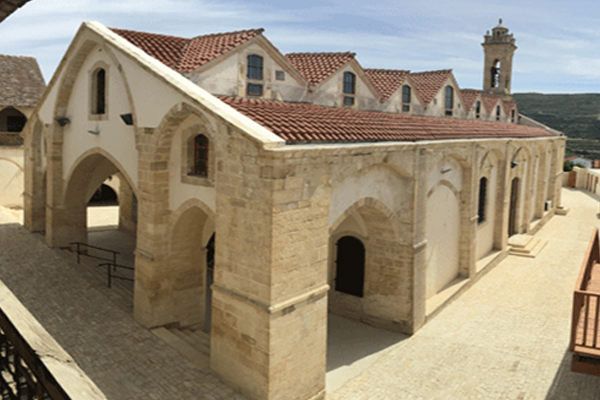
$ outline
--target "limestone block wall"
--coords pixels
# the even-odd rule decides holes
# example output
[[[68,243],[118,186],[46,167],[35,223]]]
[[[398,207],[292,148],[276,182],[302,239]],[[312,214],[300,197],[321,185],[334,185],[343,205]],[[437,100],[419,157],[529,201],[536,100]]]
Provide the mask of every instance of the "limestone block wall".
[[[23,206],[24,176],[24,151],[23,146],[13,147],[6,147],[0,146],[0,205],[7,206]]]

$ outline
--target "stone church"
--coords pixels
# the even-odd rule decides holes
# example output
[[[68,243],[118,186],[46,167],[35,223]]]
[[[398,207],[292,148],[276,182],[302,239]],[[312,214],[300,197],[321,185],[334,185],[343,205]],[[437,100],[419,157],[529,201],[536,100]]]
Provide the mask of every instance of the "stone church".
[[[251,399],[324,399],[325,390],[327,318],[330,312],[388,329],[412,333],[508,254],[508,236],[537,231],[558,208],[565,138],[519,115],[510,93],[515,39],[501,23],[484,36],[483,90],[461,89],[450,70],[419,72],[362,68],[354,53],[281,53],[258,29],[185,38],[109,28],[92,21],[81,25],[25,129],[25,225],[31,231],[44,232],[48,246],[58,247],[87,241],[86,204],[99,186],[113,174],[121,177],[120,222],[136,235],[134,317],[143,327],[204,325],[210,334],[210,366],[213,373]]]

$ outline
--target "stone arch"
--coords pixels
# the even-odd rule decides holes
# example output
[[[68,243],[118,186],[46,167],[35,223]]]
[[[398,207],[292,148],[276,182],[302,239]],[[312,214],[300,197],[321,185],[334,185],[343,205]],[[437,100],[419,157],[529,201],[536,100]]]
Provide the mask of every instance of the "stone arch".
[[[210,289],[206,285],[207,277],[206,246],[214,233],[215,225],[214,214],[208,206],[196,199],[190,199],[171,214],[168,233],[169,242],[168,257],[168,267],[165,271],[165,275],[161,282],[162,290],[167,290],[170,294],[171,300],[174,304],[167,323],[174,323],[184,326],[202,324],[206,326],[207,310],[206,311],[207,297]]]
[[[0,110],[0,132],[16,132],[14,133],[22,132],[28,120],[27,116],[17,108],[11,106]]]
[[[533,163],[533,153],[531,148],[526,145],[521,145],[514,152],[510,159],[508,183],[510,190],[507,190],[509,209],[507,216],[509,219],[509,223],[515,224],[515,232],[520,233],[528,231],[530,218],[529,218],[532,190],[531,186],[534,168]],[[513,191],[513,186],[514,178],[519,178],[518,182],[519,188]],[[510,207],[510,200],[512,195],[518,196],[517,200],[513,199],[514,207]]]
[[[476,209],[479,209],[481,199],[477,191],[481,190],[479,184],[484,176],[487,180],[486,196],[484,205],[486,216],[484,221],[477,224],[477,246],[475,258],[477,260],[481,259],[491,251],[502,249],[502,217],[504,210],[503,204],[505,168],[505,155],[498,149],[490,149],[484,155],[479,163],[478,174],[476,181],[478,185],[476,193]]]
[[[452,191],[452,192],[457,198],[460,197],[460,193],[458,189],[450,182],[444,179],[443,179],[439,181],[428,191],[427,196],[427,198],[431,197],[431,196],[435,190],[441,186],[445,186]]]
[[[25,143],[24,156],[24,223],[26,228],[33,232],[40,232],[45,231],[46,221],[46,174],[43,165],[43,133],[44,127],[37,114],[33,114],[22,135]]]
[[[95,148],[83,153],[76,161],[67,176],[61,203],[64,208],[64,214],[60,220],[53,223],[66,228],[63,233],[61,246],[75,241],[87,243],[87,224],[86,211],[88,202],[97,188],[110,176],[119,172],[129,184],[134,192],[138,191],[130,178],[115,159],[103,149]]]
[[[200,118],[205,128],[203,130],[208,134],[208,138],[214,140],[217,131],[216,127],[212,124],[203,112],[197,108],[187,103],[183,102],[177,104],[170,109],[164,116],[156,130],[156,146],[157,150],[166,155],[167,162],[170,156],[173,138],[177,130],[183,121],[184,121],[192,114]]]
[[[0,157],[0,161],[5,161],[9,163],[14,164],[19,170],[19,171],[23,172],[24,170],[24,169],[20,164],[13,160],[8,158],[2,157]]]
[[[329,310],[333,313],[354,319],[358,319],[386,327],[394,326],[398,330],[398,324],[408,321],[410,313],[409,287],[408,283],[410,272],[409,264],[402,261],[411,256],[412,247],[401,243],[394,222],[395,214],[379,200],[372,198],[362,198],[356,202],[337,218],[330,228],[329,265],[329,281],[330,285]],[[364,290],[362,297],[336,291],[336,262],[339,255],[337,246],[340,238],[351,236],[361,241],[365,248]]]

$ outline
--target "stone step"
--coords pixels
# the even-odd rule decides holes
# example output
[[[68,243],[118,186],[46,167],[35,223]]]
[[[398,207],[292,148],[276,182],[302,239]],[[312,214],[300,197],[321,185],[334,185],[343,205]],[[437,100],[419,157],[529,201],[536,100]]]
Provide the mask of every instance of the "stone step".
[[[535,258],[543,249],[546,245],[547,241],[538,238],[534,238],[534,239],[528,242],[527,246],[523,248],[515,247],[511,247],[509,250],[509,254],[519,256],[531,258]]]
[[[167,344],[179,353],[183,357],[198,367],[204,372],[209,373],[210,371],[210,358],[192,346],[175,333],[163,327],[159,327],[151,330],[151,332],[161,339]]]
[[[207,334],[199,330],[195,331],[185,328],[179,329],[173,328],[168,330],[176,335],[193,347],[204,354],[210,357],[210,336]]]
[[[530,235],[522,234],[518,234],[510,237],[509,237],[508,241],[508,245],[513,248],[523,248],[527,246],[533,239],[534,237]]]

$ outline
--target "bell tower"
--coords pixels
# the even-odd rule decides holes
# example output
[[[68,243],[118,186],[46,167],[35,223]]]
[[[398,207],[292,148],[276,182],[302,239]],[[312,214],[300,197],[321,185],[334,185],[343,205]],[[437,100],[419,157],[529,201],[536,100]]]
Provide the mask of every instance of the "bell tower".
[[[502,95],[506,97],[511,97],[512,60],[514,53],[517,48],[515,44],[515,39],[508,29],[502,25],[502,19],[500,19],[498,25],[492,29],[492,34],[489,30],[484,37],[484,41],[482,45],[484,49],[484,59],[483,92],[490,93]]]

